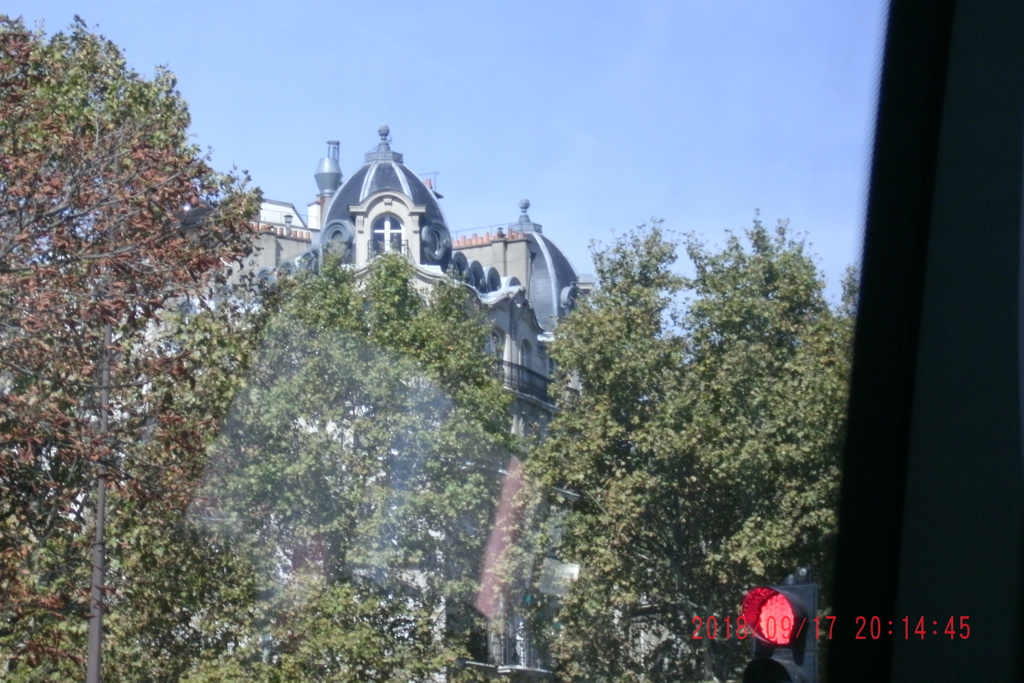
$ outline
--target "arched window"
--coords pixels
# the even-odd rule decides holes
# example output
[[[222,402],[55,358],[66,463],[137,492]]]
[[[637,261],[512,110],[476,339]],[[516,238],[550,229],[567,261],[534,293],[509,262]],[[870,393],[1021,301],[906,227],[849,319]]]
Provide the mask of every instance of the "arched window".
[[[492,355],[498,360],[503,360],[504,356],[504,336],[500,330],[492,330],[487,343],[487,352]]]
[[[531,343],[525,339],[521,341],[520,350],[520,364],[524,367],[532,369],[533,359],[533,351]]]
[[[395,216],[391,214],[385,214],[374,220],[372,227],[372,253],[401,252],[404,240],[402,222]]]

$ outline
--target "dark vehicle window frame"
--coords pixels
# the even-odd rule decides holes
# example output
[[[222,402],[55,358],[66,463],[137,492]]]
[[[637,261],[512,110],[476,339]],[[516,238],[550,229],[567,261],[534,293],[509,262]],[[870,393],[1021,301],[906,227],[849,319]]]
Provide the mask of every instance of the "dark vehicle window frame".
[[[1021,430],[1022,197],[1024,189],[1024,4],[1014,0],[921,2],[892,0],[888,24],[867,217],[861,293],[855,343],[835,579],[836,631],[828,647],[828,681],[1022,681],[1022,556],[1024,533],[1024,481]],[[883,625],[877,638],[859,625],[875,616]],[[920,617],[925,617],[924,637],[914,631]],[[952,637],[945,630],[951,617],[956,625]],[[909,638],[904,632],[904,617],[910,622]]]

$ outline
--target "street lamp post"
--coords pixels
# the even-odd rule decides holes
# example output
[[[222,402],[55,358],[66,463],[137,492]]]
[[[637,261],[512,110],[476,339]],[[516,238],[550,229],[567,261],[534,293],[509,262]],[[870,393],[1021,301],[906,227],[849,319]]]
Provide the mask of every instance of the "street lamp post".
[[[105,542],[104,537],[106,488],[108,476],[107,468],[104,462],[99,460],[95,525],[95,537],[92,554],[92,577],[90,591],[90,617],[88,633],[87,668],[86,683],[101,683],[101,669],[103,630],[105,563]],[[112,332],[110,322],[104,325],[100,406],[100,440],[105,441],[108,428],[110,369],[109,348],[111,344]]]

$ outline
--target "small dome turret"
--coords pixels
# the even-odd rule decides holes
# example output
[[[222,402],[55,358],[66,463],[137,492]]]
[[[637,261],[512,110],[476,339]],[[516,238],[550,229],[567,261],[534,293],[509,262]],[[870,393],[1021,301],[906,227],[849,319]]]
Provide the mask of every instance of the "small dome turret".
[[[435,195],[420,178],[403,164],[403,155],[391,150],[389,139],[390,128],[383,124],[378,130],[380,141],[375,149],[365,154],[365,164],[352,174],[339,188],[327,211],[325,224],[335,219],[348,219],[349,206],[357,205],[373,194],[386,190],[399,192],[411,198],[414,203],[426,208],[423,224],[434,223],[447,225]]]
[[[576,271],[561,250],[549,239],[542,234],[542,226],[532,221],[527,212],[531,205],[530,201],[524,198],[519,203],[521,214],[517,222],[508,225],[508,231],[522,233],[531,243],[531,251],[534,255],[529,276],[528,292],[539,322],[544,329],[550,331],[557,325],[558,318],[566,314],[575,304],[575,292],[573,288],[578,278]]]
[[[396,193],[408,198],[408,213],[395,218],[389,230],[396,230],[396,241],[406,240],[419,264],[447,268],[451,255],[451,236],[436,194],[414,173],[403,164],[403,155],[391,149],[388,125],[383,125],[377,130],[380,139],[376,147],[365,154],[365,164],[351,174],[334,193],[324,211],[323,224],[328,231],[334,226],[345,226],[346,244],[355,245],[355,241],[365,238],[377,242],[376,216],[365,226],[360,222],[367,219],[365,214],[356,214],[368,210],[366,203],[372,196],[385,192]],[[356,252],[357,263],[367,256],[361,242]],[[365,247],[372,250],[378,247]]]

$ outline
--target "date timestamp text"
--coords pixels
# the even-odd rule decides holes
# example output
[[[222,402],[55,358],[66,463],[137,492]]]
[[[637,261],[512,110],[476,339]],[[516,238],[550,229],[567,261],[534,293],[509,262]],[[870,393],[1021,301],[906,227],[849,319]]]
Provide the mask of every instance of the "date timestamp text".
[[[968,616],[953,616],[930,620],[923,616],[916,618],[906,616],[898,620],[885,620],[877,616],[856,616],[854,622],[854,640],[878,640],[884,638],[901,637],[906,640],[940,637],[965,640],[970,637],[971,630]],[[784,617],[778,620],[770,616],[759,624],[761,635],[771,640],[779,636],[786,640],[799,638],[806,633],[804,637],[819,640],[832,640],[837,617],[826,616],[795,620]],[[734,637],[743,640],[756,634],[754,628],[741,616],[736,618],[711,616],[705,617],[692,617],[691,624],[694,628],[691,638],[695,640],[706,639],[729,639]]]

